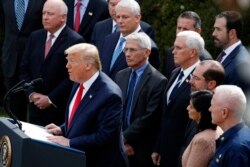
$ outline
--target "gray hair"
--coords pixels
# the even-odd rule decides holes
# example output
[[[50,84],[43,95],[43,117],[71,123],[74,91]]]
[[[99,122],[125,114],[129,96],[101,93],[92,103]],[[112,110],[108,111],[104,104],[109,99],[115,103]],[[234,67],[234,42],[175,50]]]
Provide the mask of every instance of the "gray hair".
[[[139,45],[141,48],[145,48],[151,50],[151,40],[149,36],[143,32],[139,32],[137,33],[133,33],[125,37],[126,40],[131,40],[138,41]]]
[[[137,1],[133,0],[122,0],[116,5],[115,9],[116,11],[120,9],[118,8],[126,8],[130,9],[133,15],[139,15],[141,14],[141,10],[139,5]]]
[[[204,41],[204,40],[199,33],[196,33],[198,32],[187,30],[189,31],[183,31],[178,33],[177,36],[178,37],[185,37],[186,39],[186,43],[187,47],[192,49],[192,48],[196,49],[196,52],[197,50],[199,56],[201,55],[204,49],[205,42]]]
[[[246,97],[243,92],[241,88],[237,86],[233,85],[221,85],[217,87],[216,86],[215,92],[218,96],[218,97],[225,107],[226,107],[231,111],[233,115],[241,119],[246,109]]]

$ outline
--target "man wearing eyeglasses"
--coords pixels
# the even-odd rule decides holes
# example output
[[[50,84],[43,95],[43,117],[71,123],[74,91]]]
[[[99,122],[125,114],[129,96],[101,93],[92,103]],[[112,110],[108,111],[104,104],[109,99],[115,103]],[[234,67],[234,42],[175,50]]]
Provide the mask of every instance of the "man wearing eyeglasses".
[[[126,43],[124,50],[126,61],[129,67],[117,73],[116,77],[116,81],[123,93],[123,105],[124,103],[123,112],[123,133],[126,151],[129,157],[130,167],[154,167],[153,163],[150,157],[156,138],[159,128],[162,111],[161,104],[165,87],[167,83],[167,79],[159,72],[155,68],[149,64],[148,59],[151,52],[151,40],[144,32],[140,32],[138,33],[134,33],[126,36]]]

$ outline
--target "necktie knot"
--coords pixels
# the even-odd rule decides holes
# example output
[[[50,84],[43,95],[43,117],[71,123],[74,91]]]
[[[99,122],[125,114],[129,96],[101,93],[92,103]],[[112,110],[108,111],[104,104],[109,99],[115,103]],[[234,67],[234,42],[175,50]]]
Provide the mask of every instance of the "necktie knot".
[[[220,62],[224,59],[223,58],[226,54],[223,50],[219,55],[216,60],[219,62]]]

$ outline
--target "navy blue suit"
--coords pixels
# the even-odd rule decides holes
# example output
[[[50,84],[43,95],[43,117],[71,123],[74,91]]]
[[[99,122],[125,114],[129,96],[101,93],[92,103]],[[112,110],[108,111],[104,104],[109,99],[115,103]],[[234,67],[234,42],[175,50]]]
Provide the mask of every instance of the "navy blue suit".
[[[126,158],[125,153],[122,148],[121,131],[122,101],[122,93],[120,89],[107,75],[100,71],[100,74],[91,86],[80,103],[72,120],[69,129],[67,127],[68,123],[69,105],[79,85],[76,82],[73,86],[66,111],[65,122],[61,127],[66,138],[70,139],[70,147],[85,151],[86,155],[87,163],[87,167],[121,167],[125,166],[125,160]]]
[[[32,103],[29,104],[29,122],[45,126],[46,125],[54,121],[57,124],[61,124],[64,120],[64,116],[65,108],[68,98],[71,89],[72,83],[69,79],[68,74],[66,67],[66,57],[64,53],[65,50],[74,44],[84,42],[83,38],[78,34],[66,26],[61,32],[54,43],[45,60],[44,54],[47,35],[47,31],[43,29],[35,31],[31,34],[25,51],[21,65],[21,72],[20,77],[27,82],[29,82],[34,79],[39,78],[43,78],[43,86],[35,88],[27,91],[27,95],[33,92],[41,93],[45,95],[48,95],[50,99],[57,107],[53,107],[52,105],[48,108],[44,110],[41,110]]]
[[[216,150],[212,160],[211,159],[210,167],[249,167],[250,163],[250,129],[242,123],[239,123],[223,133],[220,137],[220,138],[216,140]]]
[[[83,17],[78,31],[79,34],[82,35],[86,42],[90,42],[93,29],[94,25],[99,21],[103,20],[109,17],[108,6],[106,0],[89,0],[89,2]],[[74,0],[64,0],[68,7],[67,25],[71,28],[73,29],[74,27]]]
[[[102,21],[98,22],[97,22],[95,26],[92,34],[91,43],[95,45],[98,49],[100,49],[104,40],[104,39],[107,35],[112,34],[113,19],[111,18],[109,18]],[[148,23],[141,21],[140,24],[142,30],[154,41],[155,41],[155,37],[153,28]]]
[[[249,77],[249,73],[248,72],[247,76],[242,73],[246,70],[249,71],[250,60],[250,56],[248,51],[247,50],[244,46],[240,44],[240,45],[235,48],[227,57],[222,63],[223,66],[225,70],[225,77],[224,84],[230,84],[239,86],[246,94],[247,89],[248,91],[250,87]]]
[[[116,73],[121,70],[128,67],[127,64],[124,52],[121,52],[121,53],[117,59],[112,67],[111,71],[110,68],[110,66],[114,50],[115,50],[116,45],[119,40],[120,34],[120,32],[116,32],[105,37],[101,50],[100,55],[100,57],[102,65],[102,69],[110,78],[114,80],[115,78]],[[160,65],[160,61],[158,48],[154,42],[155,41],[151,40],[151,53],[149,57],[149,61],[151,65],[158,69]]]
[[[161,128],[160,136],[158,141],[156,144],[156,148],[155,152],[160,153],[161,157],[161,167],[174,167],[178,166],[178,161],[181,151],[182,146],[184,142],[184,137],[187,125],[189,120],[188,113],[187,109],[186,109],[189,104],[190,98],[191,88],[189,83],[185,81],[183,82],[172,97],[168,105],[167,102],[167,92],[173,83],[181,70],[180,67],[173,71],[173,73],[170,78],[167,88],[164,94],[163,102],[164,112],[162,117]]]

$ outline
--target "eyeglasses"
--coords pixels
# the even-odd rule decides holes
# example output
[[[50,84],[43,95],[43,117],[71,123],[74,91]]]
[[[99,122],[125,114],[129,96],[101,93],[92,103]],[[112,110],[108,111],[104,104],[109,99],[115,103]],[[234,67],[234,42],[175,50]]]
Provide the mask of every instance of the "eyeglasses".
[[[198,77],[198,76],[191,74],[190,73],[191,79],[198,81],[202,80],[203,79]]]
[[[147,48],[136,48],[138,49],[134,48],[126,48],[126,46],[123,50],[124,53],[131,52],[129,53],[134,53],[134,52],[146,49]]]

